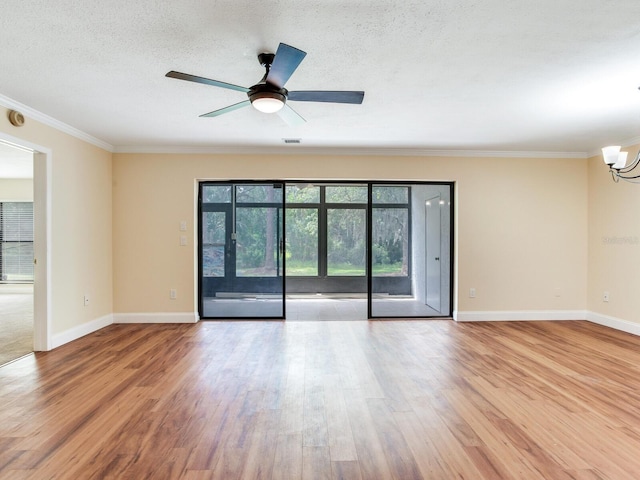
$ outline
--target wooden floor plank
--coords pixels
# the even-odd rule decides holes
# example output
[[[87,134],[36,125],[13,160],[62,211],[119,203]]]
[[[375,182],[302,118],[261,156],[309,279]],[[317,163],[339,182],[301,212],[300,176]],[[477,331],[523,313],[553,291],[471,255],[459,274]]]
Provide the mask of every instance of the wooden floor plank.
[[[329,447],[311,447],[305,446],[303,449],[303,480],[331,480],[332,476],[332,471],[329,451]]]
[[[468,455],[463,445],[458,440],[449,428],[444,419],[440,417],[432,405],[433,396],[414,398],[413,407],[419,422],[418,426],[420,435],[431,449],[435,450],[442,459],[441,463],[446,472],[445,478],[482,479],[492,480],[492,477],[486,477]]]
[[[392,408],[386,403],[385,399],[374,399],[367,400],[367,405],[383,447],[383,451],[394,478],[404,479],[405,478],[420,478],[419,470],[416,460],[407,444],[406,440],[403,436],[395,421]]]
[[[298,433],[295,434],[282,434],[278,435],[277,439],[273,469],[272,474],[272,478],[286,480],[301,479],[303,470],[303,457],[302,434]]]
[[[264,410],[256,415],[255,426],[249,439],[248,445],[245,445],[242,452],[244,462],[241,479],[266,479],[271,478],[275,457],[275,447],[277,443],[278,435],[278,425],[280,421],[281,412],[278,410]]]
[[[337,461],[332,463],[332,480],[362,480],[361,472],[359,466],[358,462],[352,461]]]
[[[340,387],[339,376],[335,374],[325,376],[324,383],[324,408],[327,425],[327,439],[330,451],[330,457],[331,461],[357,461],[357,455],[352,430],[347,411],[344,390]]]
[[[374,480],[378,479],[382,480],[392,478],[392,474],[385,455],[384,446],[381,441],[366,400],[359,391],[353,391],[347,394],[347,410],[349,417],[349,421],[352,427],[359,465],[363,478]]]
[[[418,416],[413,412],[395,412],[393,416],[400,432],[403,436],[407,445],[411,452],[419,470],[422,478],[432,480],[443,479],[448,477],[448,470],[442,463],[446,460],[439,453],[436,447],[424,433],[421,428]]]

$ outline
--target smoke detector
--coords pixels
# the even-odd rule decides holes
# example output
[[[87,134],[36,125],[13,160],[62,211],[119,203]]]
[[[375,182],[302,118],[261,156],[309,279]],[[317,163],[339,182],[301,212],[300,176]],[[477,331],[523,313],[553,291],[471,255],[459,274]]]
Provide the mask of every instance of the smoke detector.
[[[9,120],[11,124],[17,127],[20,127],[24,125],[25,120],[23,114],[19,112],[14,110],[10,110],[8,116]]]

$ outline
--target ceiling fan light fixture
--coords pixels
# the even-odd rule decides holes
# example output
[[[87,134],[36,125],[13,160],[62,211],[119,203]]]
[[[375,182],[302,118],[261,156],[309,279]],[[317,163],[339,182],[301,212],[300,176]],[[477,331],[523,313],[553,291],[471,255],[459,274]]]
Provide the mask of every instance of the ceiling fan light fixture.
[[[280,110],[285,106],[286,98],[282,93],[274,92],[262,91],[264,92],[257,92],[250,96],[251,103],[256,110],[265,113],[274,113]]]
[[[603,160],[606,165],[611,166],[618,162],[618,158],[621,146],[609,146],[602,148]]]
[[[619,170],[625,167],[627,162],[627,160],[628,152],[619,152],[617,161],[613,164],[612,168]]]
[[[629,164],[627,162],[628,152],[620,152],[620,146],[609,146],[602,148],[602,153],[604,162],[608,167],[614,181],[617,182],[621,179],[631,183],[640,183],[640,173],[634,170],[640,165],[640,151],[636,156]]]

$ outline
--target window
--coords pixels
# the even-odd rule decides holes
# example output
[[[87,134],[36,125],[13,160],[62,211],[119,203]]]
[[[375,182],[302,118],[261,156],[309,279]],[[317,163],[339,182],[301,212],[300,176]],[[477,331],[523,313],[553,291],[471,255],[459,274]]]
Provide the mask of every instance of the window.
[[[286,255],[287,291],[293,293],[319,292],[328,293],[336,292],[365,293],[367,288],[367,226],[368,186],[361,184],[321,184],[298,183],[286,185]],[[394,292],[408,292],[410,288],[409,280],[411,259],[409,223],[410,209],[410,185],[379,185],[372,188],[373,228],[373,252],[372,275],[386,278],[381,282]]]
[[[0,202],[0,271],[1,275],[0,280],[4,282],[10,282],[33,281],[33,230],[33,202]]]
[[[405,276],[409,275],[410,255],[410,244],[409,223],[410,204],[409,199],[410,187],[385,185],[383,186],[373,186],[372,191],[372,270],[373,276]]]
[[[333,278],[336,286],[335,277],[366,277],[366,209],[368,198],[368,187],[364,185],[322,185],[296,184],[286,186],[287,261],[286,265],[287,275],[293,277],[304,277]]]

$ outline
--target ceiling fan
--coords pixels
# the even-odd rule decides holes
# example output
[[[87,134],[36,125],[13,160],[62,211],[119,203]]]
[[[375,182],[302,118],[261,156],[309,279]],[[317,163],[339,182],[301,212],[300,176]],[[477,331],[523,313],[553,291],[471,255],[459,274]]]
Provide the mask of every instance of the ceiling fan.
[[[283,87],[306,56],[306,52],[280,42],[276,54],[268,53],[262,53],[258,55],[259,62],[267,70],[260,82],[248,88],[232,84],[170,70],[166,75],[168,77],[240,91],[247,94],[249,99],[199,116],[214,117],[251,105],[259,111],[267,113],[278,113],[282,119],[290,125],[297,125],[305,123],[304,119],[288,105],[287,101],[325,102],[332,103],[362,104],[364,96],[364,91],[289,91]]]

